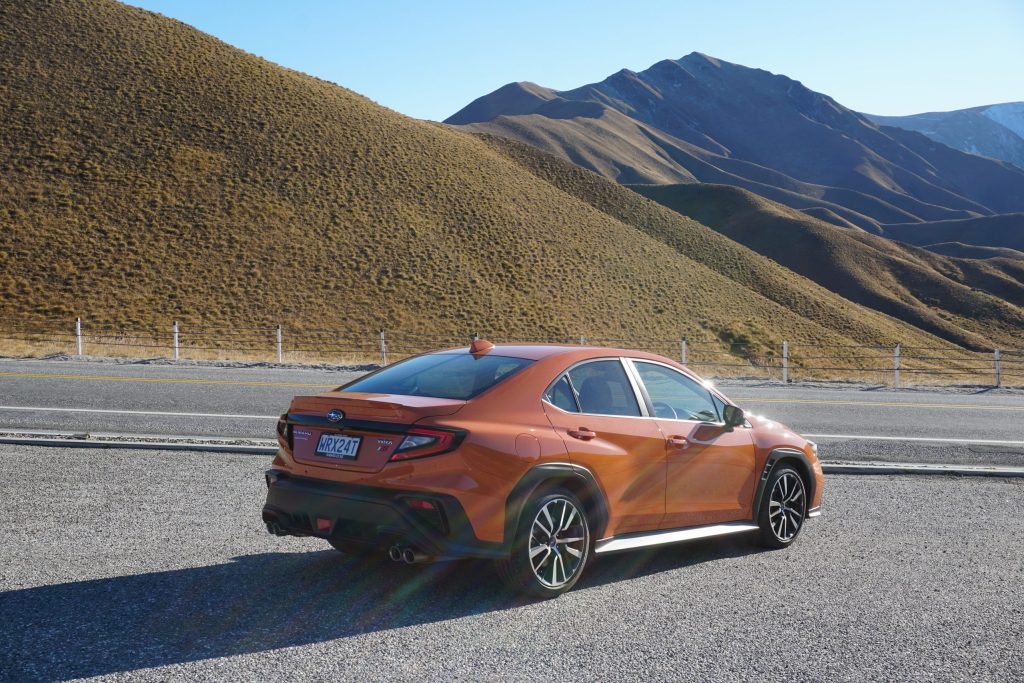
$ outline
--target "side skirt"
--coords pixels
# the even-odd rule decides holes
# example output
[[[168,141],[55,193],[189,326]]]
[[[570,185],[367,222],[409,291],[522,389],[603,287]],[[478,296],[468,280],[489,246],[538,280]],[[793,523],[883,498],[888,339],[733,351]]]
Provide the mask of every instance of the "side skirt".
[[[595,554],[611,553],[639,548],[669,544],[704,538],[753,531],[759,529],[758,525],[751,522],[732,522],[728,523],[686,528],[682,529],[634,533],[609,538],[599,541],[595,545]]]

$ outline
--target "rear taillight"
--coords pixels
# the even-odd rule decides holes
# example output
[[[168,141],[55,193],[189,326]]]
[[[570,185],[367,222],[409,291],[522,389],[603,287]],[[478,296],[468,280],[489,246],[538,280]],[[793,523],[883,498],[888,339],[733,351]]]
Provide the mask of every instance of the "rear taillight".
[[[286,445],[289,450],[293,450],[292,435],[292,427],[286,420],[288,414],[284,414],[280,418],[277,424],[277,433],[279,437]]]
[[[415,427],[408,430],[403,440],[391,457],[390,461],[396,461],[431,456],[449,452],[458,446],[465,432]]]

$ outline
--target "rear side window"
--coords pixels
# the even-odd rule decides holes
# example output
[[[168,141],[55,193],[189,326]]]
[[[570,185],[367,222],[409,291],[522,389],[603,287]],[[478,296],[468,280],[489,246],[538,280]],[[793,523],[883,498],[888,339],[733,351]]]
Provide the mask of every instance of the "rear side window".
[[[564,374],[553,384],[544,395],[544,399],[548,402],[564,411],[575,413],[579,411],[575,396],[566,376]]]
[[[340,391],[390,394],[462,400],[469,400],[511,376],[534,361],[527,359],[490,355],[475,356],[466,354],[432,354],[411,358],[388,367],[339,388]]]
[[[602,360],[585,363],[570,370],[568,374],[578,397],[581,412],[600,415],[641,416],[635,393],[619,360]]]

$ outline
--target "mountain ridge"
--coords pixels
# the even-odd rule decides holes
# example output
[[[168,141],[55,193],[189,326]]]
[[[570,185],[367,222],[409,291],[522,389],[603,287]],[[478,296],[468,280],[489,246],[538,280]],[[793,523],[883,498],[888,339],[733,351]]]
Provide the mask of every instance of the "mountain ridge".
[[[918,132],[936,141],[958,150],[1008,162],[1024,170],[1024,102],[1007,102],[944,112],[931,112],[902,116],[885,116],[868,114],[864,115],[876,123]]]
[[[663,60],[640,72],[623,69],[598,82],[563,91],[544,90],[544,96],[516,109],[502,107],[501,88],[465,106],[445,121],[475,131],[519,139],[619,182],[659,184],[697,181],[738,185],[798,209],[824,208],[868,231],[879,232],[879,224],[948,220],[1024,210],[1024,171],[1008,164],[970,155],[943,146],[922,135],[875,123],[794,79],[695,53],[676,60]],[[597,108],[587,116],[553,117],[544,115],[558,101],[594,104]],[[602,141],[617,140],[615,146],[603,148]]]

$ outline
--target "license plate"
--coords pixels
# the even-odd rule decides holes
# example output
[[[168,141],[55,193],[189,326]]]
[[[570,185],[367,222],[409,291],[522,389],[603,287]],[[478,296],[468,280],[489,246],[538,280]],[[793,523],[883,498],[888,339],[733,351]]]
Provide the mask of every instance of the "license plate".
[[[316,450],[316,454],[326,457],[348,459],[356,459],[361,438],[349,436],[332,434],[321,434]]]

